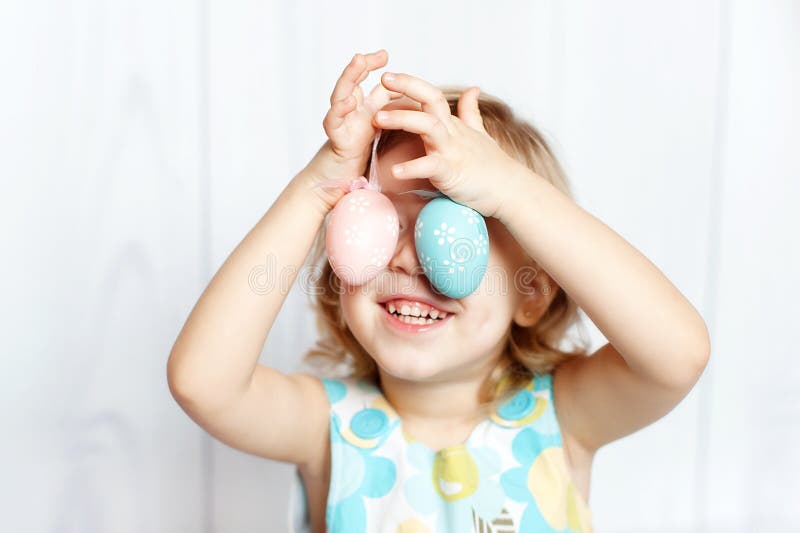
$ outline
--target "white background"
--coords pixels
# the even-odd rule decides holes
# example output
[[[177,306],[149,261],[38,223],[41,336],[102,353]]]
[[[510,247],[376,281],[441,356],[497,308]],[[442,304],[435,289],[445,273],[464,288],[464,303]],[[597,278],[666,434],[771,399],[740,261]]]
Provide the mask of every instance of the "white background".
[[[657,423],[598,452],[590,497],[598,532],[751,532],[800,531],[800,365],[797,344],[800,202],[800,2],[666,2],[320,2],[20,0],[0,3],[0,228],[2,232],[0,420],[0,530],[19,532],[121,533],[126,532],[283,532],[290,466],[238,452],[211,439],[182,412],[167,390],[165,360],[192,306],[217,268],[324,140],[321,124],[333,84],[354,53],[387,48],[390,70],[412,73],[434,83],[475,85],[506,100],[547,135],[572,180],[579,204],[612,227],[658,265],[704,315],[712,335],[712,359],[698,386],[679,407]],[[293,290],[263,349],[262,362],[289,372],[314,335],[304,295]],[[379,80],[374,74],[363,85],[368,90]],[[593,328],[594,348],[604,340]]]

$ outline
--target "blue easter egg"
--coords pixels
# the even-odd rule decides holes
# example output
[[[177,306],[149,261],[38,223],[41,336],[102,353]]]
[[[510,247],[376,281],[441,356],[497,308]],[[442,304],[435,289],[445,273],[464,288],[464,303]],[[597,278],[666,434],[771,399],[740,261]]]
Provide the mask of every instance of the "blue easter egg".
[[[443,196],[430,200],[418,214],[415,227],[415,247],[420,264],[429,280],[437,291],[451,298],[463,298],[474,292],[480,284],[487,269],[489,249],[488,233],[484,217],[478,212]]]

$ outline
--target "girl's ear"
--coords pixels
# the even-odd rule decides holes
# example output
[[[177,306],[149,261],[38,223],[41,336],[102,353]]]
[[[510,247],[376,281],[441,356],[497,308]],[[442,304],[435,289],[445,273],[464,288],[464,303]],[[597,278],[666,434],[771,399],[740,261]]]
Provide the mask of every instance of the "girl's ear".
[[[514,323],[522,327],[530,327],[537,323],[549,306],[555,296],[560,289],[551,277],[534,262],[527,271],[515,277],[515,287],[520,297],[513,318]]]

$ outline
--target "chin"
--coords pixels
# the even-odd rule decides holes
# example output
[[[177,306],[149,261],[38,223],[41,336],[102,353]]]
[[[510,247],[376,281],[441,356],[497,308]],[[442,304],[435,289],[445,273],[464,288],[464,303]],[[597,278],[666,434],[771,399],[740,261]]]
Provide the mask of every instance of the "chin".
[[[376,354],[373,358],[382,372],[398,379],[417,382],[428,381],[439,376],[443,369],[436,360],[432,359],[434,356],[429,352],[420,352],[416,354],[403,353],[399,351],[395,351],[389,354]]]

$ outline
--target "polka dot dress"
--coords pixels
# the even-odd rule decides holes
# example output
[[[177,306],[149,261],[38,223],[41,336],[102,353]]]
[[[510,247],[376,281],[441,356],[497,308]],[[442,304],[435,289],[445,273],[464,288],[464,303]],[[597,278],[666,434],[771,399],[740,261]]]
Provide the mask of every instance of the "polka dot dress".
[[[401,420],[377,388],[367,382],[350,379],[323,379],[331,408],[331,480],[326,511],[327,530],[332,533],[463,533],[592,533],[591,512],[569,476],[552,398],[552,373],[535,377],[489,417],[477,425],[464,443],[436,451],[411,438],[403,431]],[[308,529],[305,494],[298,474],[295,479],[297,492],[292,499],[299,505],[290,522],[298,533]]]

